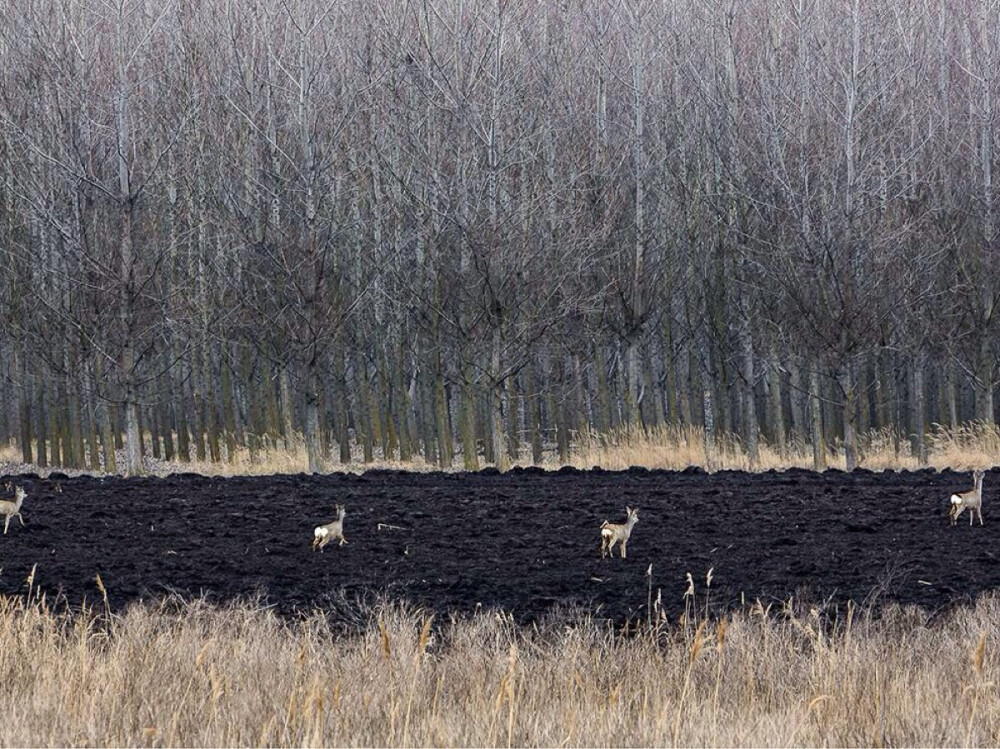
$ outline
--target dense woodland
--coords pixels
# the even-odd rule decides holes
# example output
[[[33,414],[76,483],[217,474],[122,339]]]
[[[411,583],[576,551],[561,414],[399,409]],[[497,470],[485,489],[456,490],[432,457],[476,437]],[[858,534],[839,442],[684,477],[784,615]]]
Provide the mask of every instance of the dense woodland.
[[[242,448],[255,455],[303,438],[313,470],[348,460],[413,459],[466,468],[540,459],[544,448],[564,456],[580,442],[672,424],[703,427],[709,448],[721,434],[738,435],[753,460],[761,438],[778,447],[812,444],[820,466],[830,444],[842,445],[851,468],[871,429],[893,429],[923,454],[929,425],[995,420],[1000,286],[997,198],[1000,0],[273,0],[0,0],[0,438],[17,445],[27,463],[138,472],[144,458],[224,461]]]

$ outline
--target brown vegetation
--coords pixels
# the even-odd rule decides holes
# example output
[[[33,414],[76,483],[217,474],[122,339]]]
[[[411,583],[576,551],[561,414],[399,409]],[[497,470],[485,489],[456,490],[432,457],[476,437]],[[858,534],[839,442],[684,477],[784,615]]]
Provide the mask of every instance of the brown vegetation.
[[[218,610],[201,603],[136,607],[119,617],[104,613],[56,614],[40,600],[0,599],[0,648],[3,652],[0,741],[4,745],[441,745],[877,745],[995,745],[1000,739],[1000,707],[996,683],[1000,598],[991,597],[932,622],[918,609],[888,608],[878,619],[843,609],[833,621],[821,620],[818,609],[796,603],[764,610],[758,603],[725,619],[701,624],[663,621],[625,634],[592,620],[562,616],[533,629],[518,628],[503,614],[482,613],[466,619],[428,619],[419,611],[397,606],[375,607],[347,626],[319,614],[293,623],[251,604]]]
[[[794,467],[814,468],[812,447],[804,442],[787,444],[782,450],[763,439],[758,444],[759,459],[753,463],[738,436],[717,434],[713,459],[710,466],[706,453],[704,431],[701,427],[661,427],[644,430],[618,430],[604,434],[593,433],[573,446],[566,461],[561,460],[557,449],[549,445],[543,452],[541,465],[549,470],[568,465],[583,469],[599,466],[607,470],[622,470],[636,465],[652,469],[681,470],[689,465],[712,469],[755,471],[778,470]],[[1000,426],[978,422],[972,422],[954,429],[935,424],[927,439],[927,461],[922,463],[905,436],[891,429],[873,430],[859,436],[858,443],[864,467],[873,470],[916,470],[922,468],[969,470],[992,467],[1000,458]],[[160,475],[181,471],[212,475],[269,475],[308,472],[308,458],[301,438],[289,449],[277,448],[256,453],[237,448],[232,457],[219,462],[207,460],[187,462],[148,460],[149,472]],[[353,472],[385,468],[425,471],[440,470],[417,455],[406,461],[375,459],[366,463],[356,453],[349,463],[327,465],[325,470]],[[9,464],[12,474],[19,464],[26,470],[38,470],[38,466],[22,466],[18,449],[9,445],[0,449],[0,464]],[[836,442],[825,452],[826,467],[845,469],[846,462],[842,444]],[[514,465],[530,465],[530,459],[516,461]]]

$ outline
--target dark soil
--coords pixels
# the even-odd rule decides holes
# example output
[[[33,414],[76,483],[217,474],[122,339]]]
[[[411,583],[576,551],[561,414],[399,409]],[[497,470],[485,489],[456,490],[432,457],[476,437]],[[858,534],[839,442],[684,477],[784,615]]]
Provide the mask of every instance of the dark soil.
[[[15,518],[0,542],[0,593],[21,593],[35,564],[34,586],[73,605],[101,601],[94,577],[100,573],[114,608],[175,593],[221,601],[262,593],[283,614],[328,607],[382,593],[441,611],[500,607],[527,621],[543,615],[556,604],[581,607],[618,620],[645,616],[649,565],[654,599],[659,591],[670,615],[682,610],[686,573],[691,572],[703,603],[705,574],[713,567],[712,606],[737,605],[760,598],[765,603],[806,596],[815,602],[900,602],[940,609],[1000,586],[1000,515],[991,516],[991,495],[1000,482],[1000,472],[993,470],[985,480],[984,527],[969,527],[966,513],[955,528],[949,526],[947,510],[950,493],[971,487],[969,474],[946,472],[819,474],[797,470],[765,474],[631,471],[619,473],[565,469],[556,473],[517,469],[507,474],[419,474],[378,471],[360,475],[247,477],[224,479],[188,475],[143,479],[62,478],[63,493],[55,493],[55,478],[18,477],[27,490],[23,528]],[[640,508],[627,559],[599,557],[599,526],[603,520],[623,521],[626,505]],[[333,520],[335,503],[346,504],[345,546],[310,550],[313,526]]]

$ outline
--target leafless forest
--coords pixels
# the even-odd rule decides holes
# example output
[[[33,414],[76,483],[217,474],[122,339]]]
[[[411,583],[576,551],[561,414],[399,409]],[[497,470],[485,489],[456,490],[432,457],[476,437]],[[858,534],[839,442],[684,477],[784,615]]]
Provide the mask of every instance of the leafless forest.
[[[0,438],[16,442],[26,462],[136,472],[144,456],[224,461],[239,448],[257,454],[303,434],[311,467],[380,457],[469,467],[535,459],[550,445],[560,454],[612,430],[644,430],[668,424],[702,426],[709,451],[720,434],[739,435],[752,461],[762,439],[773,445],[811,444],[819,467],[827,444],[843,443],[848,468],[857,464],[860,439],[872,429],[894,429],[923,456],[930,424],[994,423],[998,357],[997,101],[1000,76],[1000,3],[996,0],[565,0],[257,0],[0,0]]]

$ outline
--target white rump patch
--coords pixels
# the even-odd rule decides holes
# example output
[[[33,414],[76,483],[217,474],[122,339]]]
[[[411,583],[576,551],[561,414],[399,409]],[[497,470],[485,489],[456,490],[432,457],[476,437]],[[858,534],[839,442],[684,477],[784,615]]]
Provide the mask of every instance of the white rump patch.
[[[325,538],[329,534],[329,530],[325,527],[321,526],[314,529],[314,538]]]
[[[957,495],[952,495],[951,498],[951,503],[954,505],[958,505],[962,504],[962,499]]]

